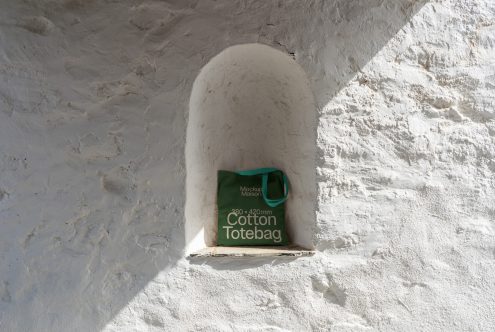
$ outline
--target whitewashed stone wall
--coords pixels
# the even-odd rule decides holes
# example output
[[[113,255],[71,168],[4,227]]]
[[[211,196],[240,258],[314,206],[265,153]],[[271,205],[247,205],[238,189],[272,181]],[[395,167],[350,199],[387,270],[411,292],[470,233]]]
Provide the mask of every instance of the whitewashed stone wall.
[[[491,330],[495,322],[493,313],[495,262],[495,2],[487,0],[414,1],[410,0],[332,1],[156,1],[0,0],[0,331],[228,331]],[[246,43],[263,43],[293,56],[309,78],[319,112],[317,179],[318,183],[316,255],[308,259],[188,260],[184,257],[185,139],[190,92],[200,68],[227,47]]]

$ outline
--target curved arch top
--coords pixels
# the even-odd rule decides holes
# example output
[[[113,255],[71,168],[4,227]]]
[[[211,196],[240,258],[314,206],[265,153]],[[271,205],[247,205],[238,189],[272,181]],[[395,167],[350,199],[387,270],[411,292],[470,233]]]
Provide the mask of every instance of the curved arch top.
[[[185,229],[187,252],[216,245],[216,209],[217,173],[218,169],[235,170],[272,166],[285,170],[291,182],[291,192],[286,205],[286,221],[290,238],[293,243],[308,248],[313,248],[313,233],[315,225],[316,186],[315,173],[316,137],[316,108],[306,75],[300,66],[289,56],[268,46],[260,44],[244,44],[227,48],[205,65],[194,82],[190,99],[185,153],[186,161],[186,184]]]

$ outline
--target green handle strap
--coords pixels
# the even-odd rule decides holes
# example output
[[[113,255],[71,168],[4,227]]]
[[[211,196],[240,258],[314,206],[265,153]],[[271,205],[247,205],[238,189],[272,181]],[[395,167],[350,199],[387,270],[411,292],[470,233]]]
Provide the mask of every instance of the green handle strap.
[[[259,168],[257,169],[241,171],[236,172],[237,174],[245,176],[262,175],[262,191],[263,197],[266,203],[271,207],[275,207],[281,204],[286,201],[288,195],[289,189],[289,183],[287,178],[285,174],[281,170],[274,168]],[[272,199],[268,198],[268,175],[277,171],[281,171],[283,176],[284,190],[284,197],[276,199]]]

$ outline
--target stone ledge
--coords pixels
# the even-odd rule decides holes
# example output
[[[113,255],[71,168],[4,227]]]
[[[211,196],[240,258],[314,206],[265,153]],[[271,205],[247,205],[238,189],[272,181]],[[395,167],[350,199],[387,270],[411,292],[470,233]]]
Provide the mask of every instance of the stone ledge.
[[[232,247],[225,247],[221,246],[211,247],[207,247],[195,252],[191,253],[189,257],[258,257],[282,256],[295,257],[310,256],[314,255],[315,251],[297,246],[293,245],[288,246],[254,246]]]

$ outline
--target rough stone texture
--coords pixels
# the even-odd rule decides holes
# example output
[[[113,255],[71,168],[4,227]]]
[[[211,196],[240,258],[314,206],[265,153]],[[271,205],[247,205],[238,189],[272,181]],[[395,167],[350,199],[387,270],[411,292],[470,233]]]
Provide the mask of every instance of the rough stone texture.
[[[440,331],[491,330],[495,324],[495,175],[495,2],[487,0],[414,1],[410,0],[262,1],[164,1],[0,0],[0,331],[149,331],[172,330],[254,331],[309,330],[354,331],[365,330]],[[308,75],[319,108],[318,159],[317,254],[302,258],[207,259],[198,263],[184,259],[184,152],[189,96],[195,77],[208,60],[230,45],[259,42],[291,54]]]

